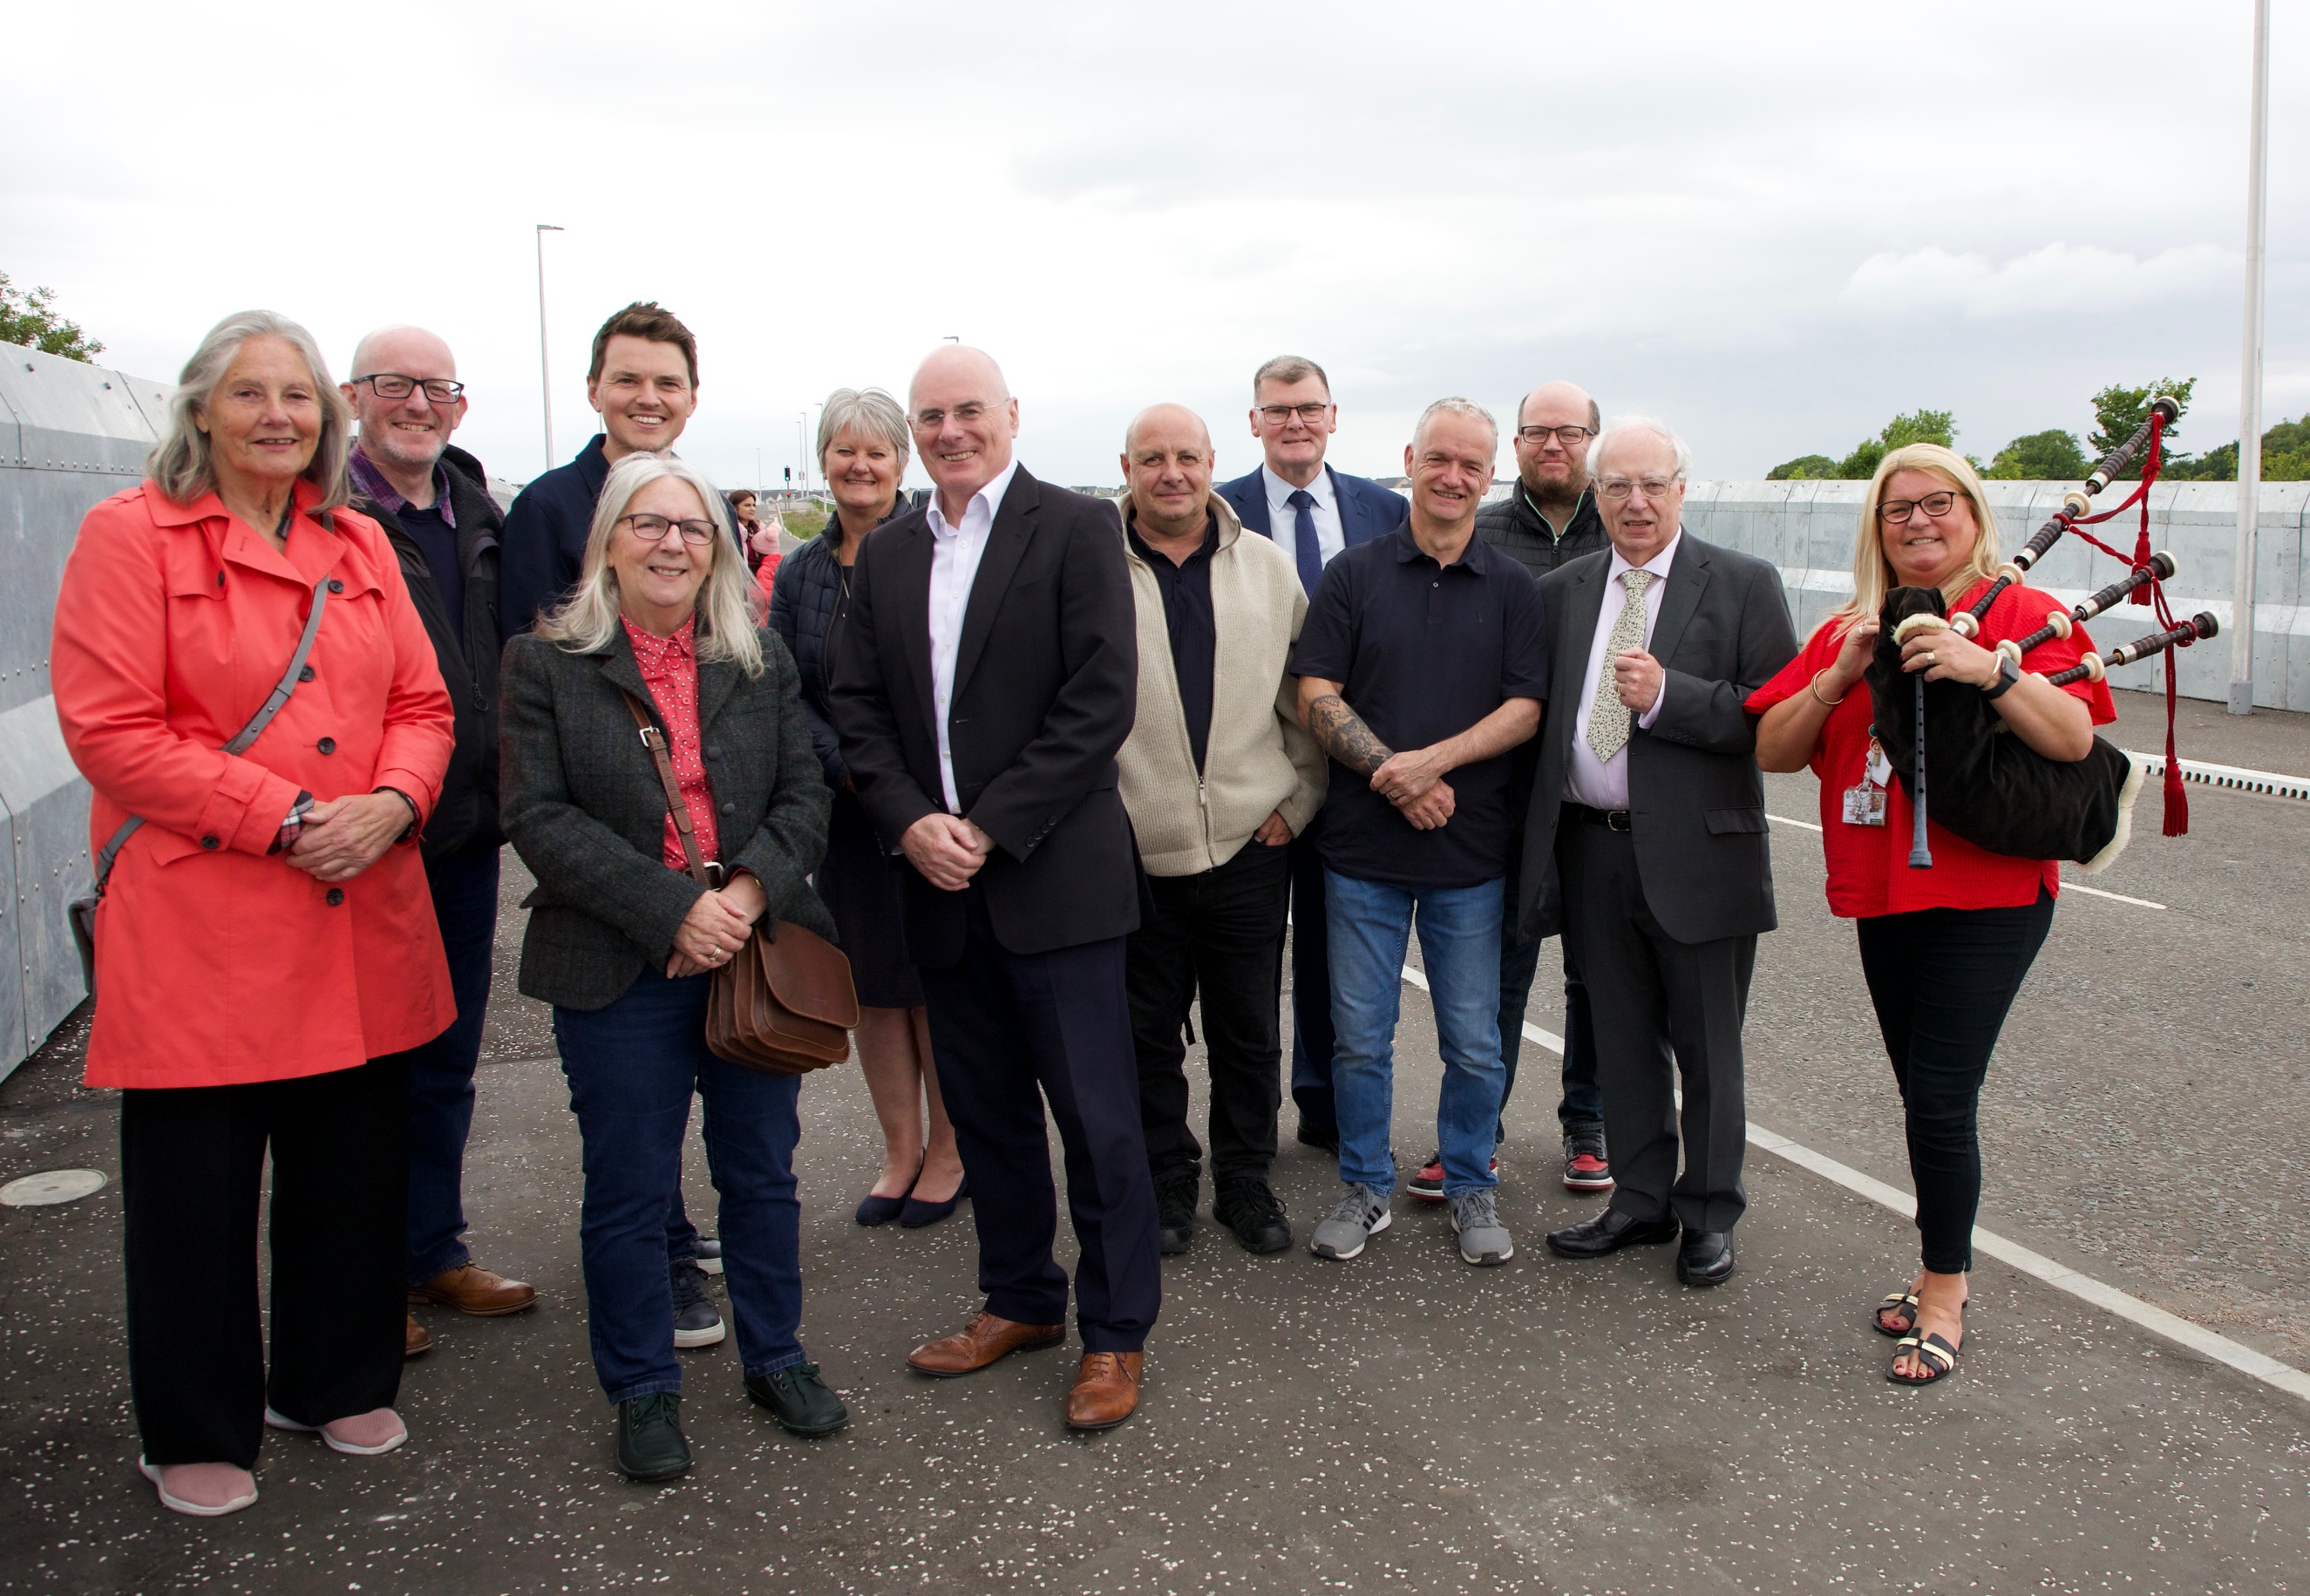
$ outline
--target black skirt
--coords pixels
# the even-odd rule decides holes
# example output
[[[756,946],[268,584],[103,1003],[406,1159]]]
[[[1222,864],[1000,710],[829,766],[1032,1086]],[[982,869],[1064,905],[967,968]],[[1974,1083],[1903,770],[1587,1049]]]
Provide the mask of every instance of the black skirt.
[[[849,959],[859,1003],[874,1008],[911,1008],[925,1003],[916,968],[905,951],[897,865],[886,855],[873,826],[855,794],[838,790],[834,794],[826,854],[816,880],[818,893],[836,921],[841,948]]]

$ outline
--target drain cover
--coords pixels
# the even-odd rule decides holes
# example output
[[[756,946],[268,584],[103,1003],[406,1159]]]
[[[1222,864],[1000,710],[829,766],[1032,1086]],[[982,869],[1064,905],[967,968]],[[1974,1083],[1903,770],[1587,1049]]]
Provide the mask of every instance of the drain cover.
[[[0,1205],[17,1207],[54,1205],[70,1202],[92,1194],[106,1185],[108,1177],[100,1171],[83,1169],[60,1169],[27,1175],[0,1186]]]

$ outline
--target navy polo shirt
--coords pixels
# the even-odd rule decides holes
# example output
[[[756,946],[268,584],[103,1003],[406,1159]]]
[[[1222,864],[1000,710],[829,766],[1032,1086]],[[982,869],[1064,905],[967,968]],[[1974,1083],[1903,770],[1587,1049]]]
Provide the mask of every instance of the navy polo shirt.
[[[1472,535],[1460,558],[1447,567],[1420,550],[1407,523],[1388,536],[1350,547],[1326,565],[1293,654],[1291,672],[1343,683],[1343,699],[1382,742],[1395,751],[1424,747],[1466,731],[1510,698],[1546,698],[1549,664],[1537,586],[1515,559]],[[1440,828],[1419,831],[1360,775],[1332,762],[1319,851],[1326,867],[1344,876],[1405,887],[1465,888],[1502,877],[1508,866],[1510,756],[1504,755],[1452,770],[1443,778],[1455,790],[1455,811]]]
[[[1219,545],[1216,516],[1208,514],[1205,538],[1198,549],[1179,564],[1146,544],[1135,529],[1126,529],[1131,547],[1151,571],[1163,601],[1171,663],[1198,774],[1203,772],[1215,692],[1216,620],[1211,589],[1210,561]]]

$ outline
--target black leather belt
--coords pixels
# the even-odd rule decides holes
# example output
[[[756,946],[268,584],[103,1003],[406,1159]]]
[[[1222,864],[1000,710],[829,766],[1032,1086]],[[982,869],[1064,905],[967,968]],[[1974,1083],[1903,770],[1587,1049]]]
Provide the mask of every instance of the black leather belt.
[[[1602,810],[1567,800],[1562,806],[1565,811],[1587,823],[1601,826],[1614,832],[1628,833],[1632,831],[1630,813],[1628,810]]]

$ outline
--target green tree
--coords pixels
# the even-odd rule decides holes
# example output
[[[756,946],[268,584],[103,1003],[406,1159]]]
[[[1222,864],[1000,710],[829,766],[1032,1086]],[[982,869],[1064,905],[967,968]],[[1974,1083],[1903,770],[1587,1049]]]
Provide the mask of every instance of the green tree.
[[[2051,429],[2013,439],[1995,455],[1985,475],[1993,479],[2068,481],[2081,481],[2092,467],[2075,436],[2062,429]]]
[[[1952,447],[1956,430],[1951,412],[1921,409],[1895,416],[1876,437],[1861,442],[1836,468],[1834,475],[1844,480],[1866,480],[1872,476],[1886,454],[1914,443],[1932,443],[1945,447]]]
[[[2096,462],[2132,435],[2148,417],[2149,401],[2160,394],[2169,395],[2176,401],[2181,415],[2186,415],[2196,378],[2178,380],[2166,377],[2148,387],[2107,386],[2093,395],[2091,403],[2098,426],[2086,441],[2092,457]],[[2178,425],[2169,425],[2162,435],[2161,450],[2174,470],[2160,474],[2184,474],[2177,469],[2186,464],[2186,456],[2173,446],[2178,435]]]
[[[2292,421],[2281,421],[2263,433],[2261,472],[2263,481],[2295,481],[2310,480],[2310,416]],[[2184,463],[2178,470],[2161,472],[2161,476],[2178,481],[2235,481],[2237,475],[2238,445],[2234,441],[2218,446],[2198,458]]]
[[[1832,480],[1838,476],[1837,462],[1824,455],[1813,454],[1800,456],[1772,468],[1767,474],[1767,481],[1797,480]]]
[[[87,338],[79,325],[56,315],[52,310],[53,291],[40,286],[23,292],[14,290],[6,273],[0,273],[0,340],[85,362],[105,348],[101,343]]]

